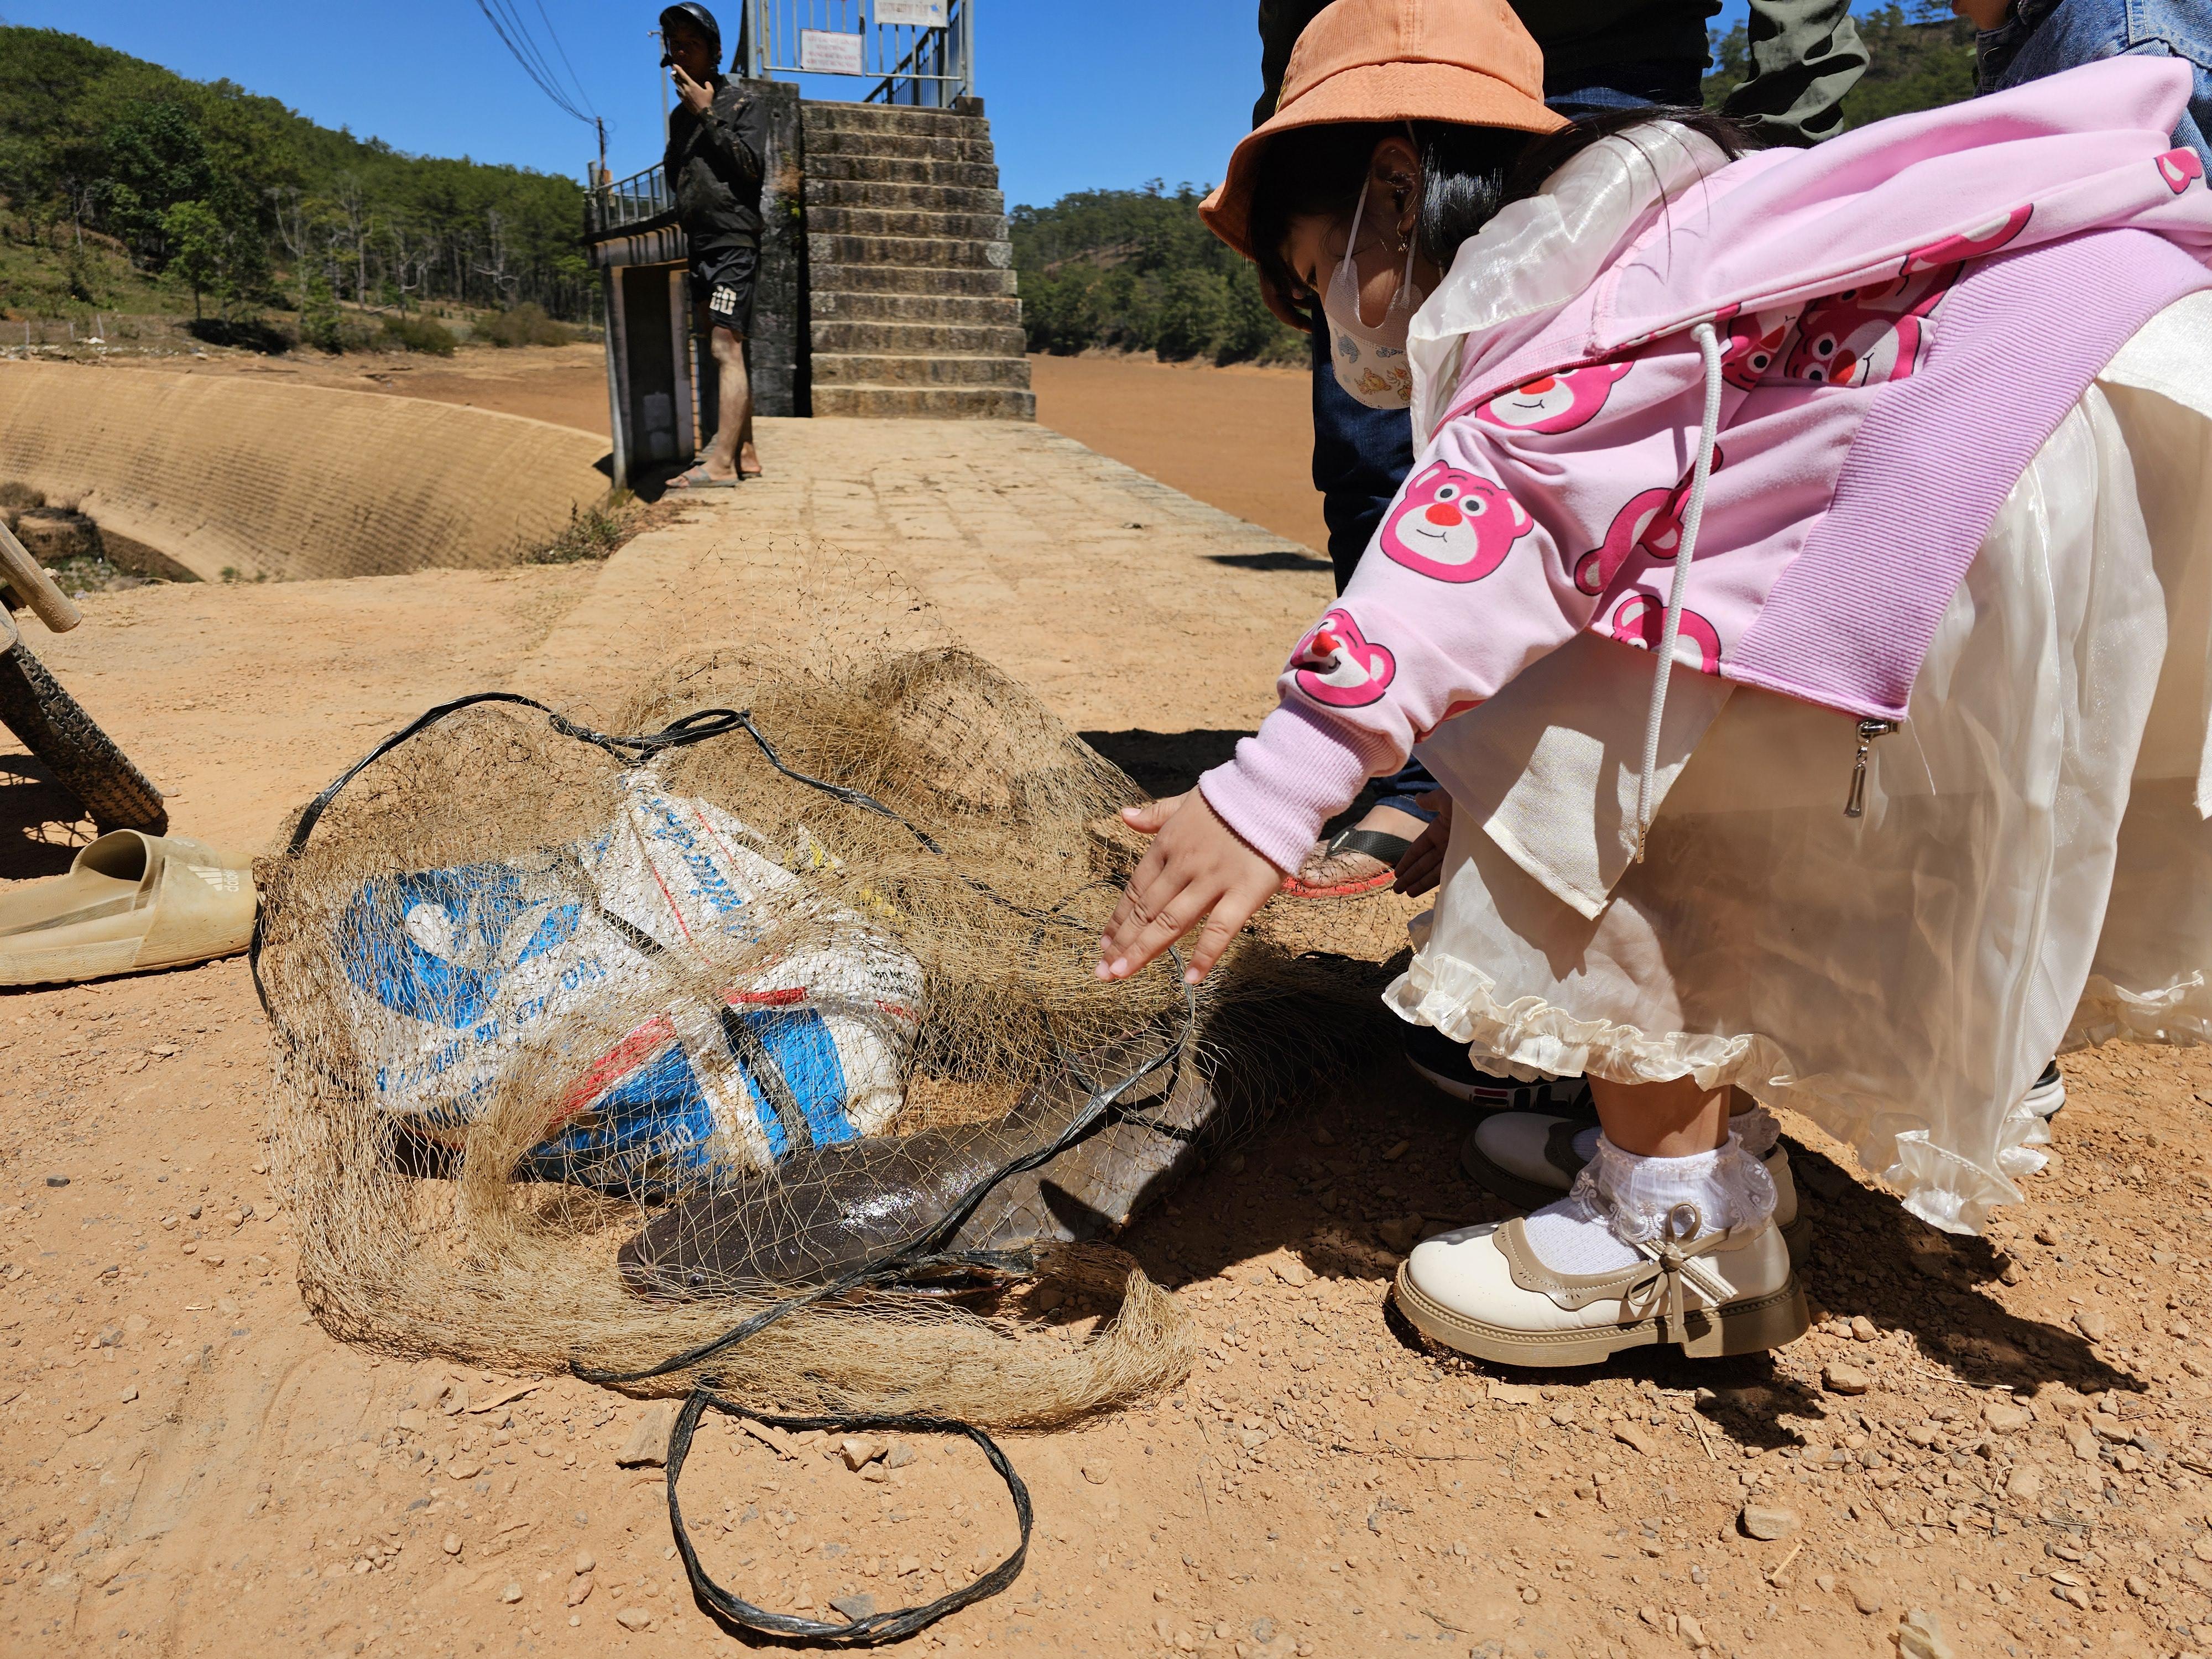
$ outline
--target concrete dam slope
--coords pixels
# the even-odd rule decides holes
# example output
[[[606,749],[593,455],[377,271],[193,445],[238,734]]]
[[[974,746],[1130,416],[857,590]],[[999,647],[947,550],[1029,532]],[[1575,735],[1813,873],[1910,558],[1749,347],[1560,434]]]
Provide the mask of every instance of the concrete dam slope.
[[[553,539],[572,515],[605,496],[604,439],[576,429],[457,405],[242,379],[33,363],[0,364],[0,479],[21,480],[56,500],[76,499],[106,534],[130,538],[204,580],[319,578],[398,574],[432,567],[484,568],[507,565]]]

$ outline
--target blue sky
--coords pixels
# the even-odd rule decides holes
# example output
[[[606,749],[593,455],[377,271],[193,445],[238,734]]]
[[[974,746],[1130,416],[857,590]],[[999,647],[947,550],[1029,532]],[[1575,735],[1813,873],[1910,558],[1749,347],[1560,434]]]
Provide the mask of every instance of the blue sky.
[[[210,7],[162,0],[0,0],[0,20],[75,31],[198,79],[229,78],[318,120],[417,153],[468,155],[580,176],[596,140],[537,89],[501,46],[472,0],[383,0],[373,9],[308,0],[227,0]],[[977,0],[977,77],[993,125],[1009,203],[1046,203],[1071,190],[1216,179],[1258,93],[1252,0],[1122,0],[1113,5],[1079,5],[1069,0]],[[618,175],[653,164],[660,152],[660,81],[651,31],[659,5],[605,0],[514,0],[543,35],[549,22],[590,104],[609,122],[611,163]],[[737,0],[706,0],[734,37]],[[1744,0],[1728,0],[1722,25],[1742,15]]]

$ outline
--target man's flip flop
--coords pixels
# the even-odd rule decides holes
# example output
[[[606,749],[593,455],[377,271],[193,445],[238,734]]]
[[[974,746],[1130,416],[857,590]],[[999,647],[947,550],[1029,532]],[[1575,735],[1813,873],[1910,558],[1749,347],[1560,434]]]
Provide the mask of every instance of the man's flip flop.
[[[1324,867],[1343,857],[1364,857],[1376,860],[1384,866],[1379,872],[1334,881],[1306,881],[1299,872],[1285,877],[1280,890],[1285,896],[1299,898],[1336,898],[1359,896],[1389,887],[1395,880],[1396,866],[1413,844],[1409,839],[1386,832],[1360,828],[1345,830],[1326,843],[1321,859],[1312,862]]]
[[[102,836],[80,850],[64,876],[12,884],[0,893],[0,986],[68,982],[193,963],[243,951],[250,942],[257,903],[249,858],[185,838],[156,837],[124,829]]]
[[[703,464],[693,467],[671,479],[665,487],[669,490],[736,488],[741,480],[738,477],[719,479],[709,477]]]

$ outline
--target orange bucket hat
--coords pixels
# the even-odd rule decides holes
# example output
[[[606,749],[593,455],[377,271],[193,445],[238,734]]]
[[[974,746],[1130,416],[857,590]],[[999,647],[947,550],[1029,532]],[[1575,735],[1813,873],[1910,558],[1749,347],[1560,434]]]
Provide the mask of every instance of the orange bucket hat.
[[[1330,124],[1427,120],[1547,133],[1569,124],[1542,101],[1542,53],[1505,0],[1334,0],[1302,31],[1290,58],[1275,113],[1237,144],[1222,183],[1199,208],[1201,221],[1225,244],[1252,258],[1248,223],[1261,156],[1272,136],[1294,128]]]

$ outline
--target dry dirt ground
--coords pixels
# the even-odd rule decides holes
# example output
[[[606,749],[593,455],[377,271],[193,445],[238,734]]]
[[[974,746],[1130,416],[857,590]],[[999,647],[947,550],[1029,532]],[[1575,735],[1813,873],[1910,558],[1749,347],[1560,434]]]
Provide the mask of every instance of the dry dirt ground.
[[[1030,358],[1040,423],[1224,510],[1316,550],[1325,546],[1326,529],[1310,480],[1310,377],[1303,369],[1170,365],[1143,356],[1090,354],[1070,357],[1034,355]],[[164,373],[232,374],[460,404],[607,434],[609,418],[603,349],[595,343],[554,348],[461,347],[451,360],[404,354],[351,354],[336,357],[304,350],[274,358],[217,349],[179,368],[176,356],[110,353],[106,362]]]
[[[611,430],[603,347],[595,343],[565,346],[501,349],[479,345],[462,346],[450,359],[406,353],[368,352],[331,356],[305,349],[274,357],[219,347],[182,360],[174,352],[142,354],[119,349],[101,356],[104,363],[156,373],[257,377],[270,380],[417,398],[522,416],[606,435]],[[88,359],[90,350],[81,348],[74,356]]]
[[[1325,548],[1327,532],[1311,478],[1311,374],[1301,368],[1164,364],[1146,356],[1090,354],[1076,356],[1030,356],[1039,422],[1209,503],[1318,550]]]
[[[2072,1059],[2058,1159],[1984,1241],[1948,1241],[1913,1222],[1809,1125],[1791,1123],[1801,1186],[1820,1229],[1808,1275],[1821,1328],[1774,1357],[1697,1365],[1650,1353],[1575,1376],[1496,1373],[1423,1346],[1387,1309],[1387,1279],[1404,1247],[1429,1229],[1498,1213],[1456,1168],[1468,1117],[1395,1066],[1297,1101],[1126,1240],[1198,1324],[1204,1357],[1182,1387],[1072,1430],[1006,1439],[1037,1505],[1029,1567],[1012,1589],[915,1638],[921,1652],[1292,1656],[1429,1652],[1511,1658],[2212,1653],[2212,1353],[2198,1333],[2212,1242],[2200,1116],[2212,1087],[2206,1058],[2130,1049]],[[648,1407],[575,1382],[380,1357],[333,1343],[301,1310],[288,1214],[263,1167],[267,1051],[247,970],[236,960],[168,975],[0,998],[0,1653],[673,1654],[736,1648],[692,1600],[671,1546],[659,1473],[621,1460]],[[1157,790],[1182,785],[1261,712],[1284,644],[1328,598],[1327,575],[1277,557],[1284,544],[1037,428],[852,422],[770,428],[770,477],[630,543],[605,566],[93,595],[81,630],[41,642],[58,674],[172,794],[179,831],[264,847],[286,812],[400,719],[458,691],[502,685],[603,708],[657,661],[733,635],[805,644],[812,594],[865,592],[881,626],[935,627],[992,655]],[[702,1431],[684,1492],[709,1571],[750,1601],[793,1612],[926,1601],[1000,1558],[1014,1538],[1003,1494],[971,1449],[924,1439],[856,1474],[825,1443],[769,1445],[715,1425]],[[45,875],[66,864],[70,807],[23,757],[0,754],[0,878]],[[1387,939],[1405,908],[1381,900],[1348,933]]]

